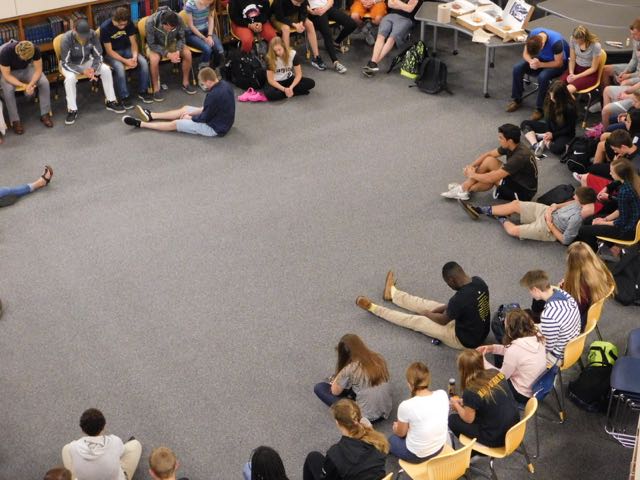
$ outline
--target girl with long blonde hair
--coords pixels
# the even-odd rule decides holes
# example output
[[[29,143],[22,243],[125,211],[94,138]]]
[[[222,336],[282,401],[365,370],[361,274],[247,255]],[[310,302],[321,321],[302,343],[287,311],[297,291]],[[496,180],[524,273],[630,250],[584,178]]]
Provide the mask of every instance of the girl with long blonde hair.
[[[280,100],[298,95],[307,95],[314,88],[315,84],[314,80],[302,76],[302,71],[300,61],[295,50],[287,48],[283,40],[279,37],[274,37],[269,43],[269,48],[267,54],[267,84],[264,89],[264,95],[270,101]]]
[[[591,87],[597,83],[599,78],[599,68],[603,52],[602,47],[596,35],[589,31],[587,27],[580,25],[575,28],[569,41],[570,49],[570,57],[567,71],[560,78],[561,81],[567,83],[567,88],[571,94]]]

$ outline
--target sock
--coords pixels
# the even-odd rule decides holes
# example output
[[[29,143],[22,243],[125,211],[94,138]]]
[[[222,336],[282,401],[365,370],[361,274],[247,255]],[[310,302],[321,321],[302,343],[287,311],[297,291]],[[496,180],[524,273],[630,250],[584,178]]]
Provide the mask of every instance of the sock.
[[[485,215],[492,215],[492,207],[490,206],[478,206],[476,207],[475,207],[477,211]]]
[[[393,298],[397,290],[395,286],[391,286],[390,293],[391,291],[391,298]]]
[[[368,310],[369,312],[374,313],[375,313],[376,304],[375,304],[372,302]]]
[[[505,222],[508,221],[508,218],[504,216],[500,216],[496,219],[501,223],[499,224],[504,225]]]

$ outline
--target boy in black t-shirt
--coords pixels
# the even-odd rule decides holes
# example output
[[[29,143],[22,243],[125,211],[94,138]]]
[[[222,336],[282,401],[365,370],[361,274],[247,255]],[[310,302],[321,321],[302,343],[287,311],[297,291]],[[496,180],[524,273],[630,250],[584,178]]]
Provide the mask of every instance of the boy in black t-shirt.
[[[125,70],[138,68],[138,98],[145,103],[152,103],[154,98],[148,93],[149,83],[149,68],[146,58],[140,54],[136,38],[137,30],[130,19],[128,7],[118,7],[114,11],[111,19],[106,20],[100,27],[100,40],[104,47],[105,53],[105,61],[113,68],[116,93],[126,110],[133,108],[130,98]]]
[[[395,275],[390,271],[387,275],[383,299],[416,314],[402,313],[373,303],[366,297],[357,297],[356,305],[386,320],[401,326],[412,329],[439,340],[454,349],[475,348],[483,343],[490,329],[490,314],[489,291],[485,282],[479,277],[469,277],[456,262],[447,262],[442,269],[442,275],[446,284],[456,292],[447,305],[414,296],[395,288]]]

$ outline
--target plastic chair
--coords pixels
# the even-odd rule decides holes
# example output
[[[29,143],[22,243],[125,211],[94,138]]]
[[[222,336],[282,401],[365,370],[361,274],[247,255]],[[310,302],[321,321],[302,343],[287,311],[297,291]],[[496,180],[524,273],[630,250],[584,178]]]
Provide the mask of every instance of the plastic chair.
[[[403,472],[413,480],[456,480],[464,475],[470,464],[471,451],[476,443],[476,439],[472,439],[468,444],[458,450],[454,450],[447,443],[439,455],[419,464],[413,464],[400,459],[399,462]]]
[[[637,422],[637,412],[640,412],[640,358],[624,357],[618,359],[613,367],[610,380],[611,390],[605,427],[605,431],[614,438],[622,445],[628,448],[632,448],[636,445],[635,426]],[[628,427],[632,433],[627,433]]]
[[[627,344],[626,355],[635,358],[640,358],[640,328],[632,330],[629,334]]]
[[[546,398],[551,391],[553,391],[558,405],[558,411],[561,412],[561,407],[559,395],[555,387],[555,380],[560,368],[556,363],[550,367],[541,375],[535,381],[532,386],[533,397],[537,399],[539,404]],[[538,419],[538,411],[537,408],[534,417],[534,425],[536,441],[536,454],[532,457],[539,458],[539,442]],[[527,405],[519,404],[519,409],[525,409]]]
[[[472,449],[477,452],[489,457],[489,461],[491,472],[491,479],[496,480],[498,479],[494,466],[494,459],[499,458],[504,458],[510,455],[515,451],[522,453],[527,463],[527,468],[530,473],[534,473],[535,469],[529,457],[523,442],[526,431],[526,424],[535,414],[539,401],[535,398],[530,398],[525,407],[524,416],[521,420],[507,431],[505,438],[505,446],[501,447],[488,447],[479,443],[474,444]],[[465,446],[470,444],[473,440],[464,435],[460,435],[459,440]],[[488,475],[483,472],[477,472],[486,476]]]
[[[614,293],[615,287],[612,287],[605,297],[594,303],[589,307],[587,314],[587,319],[585,327],[585,330],[592,330],[594,327],[599,340],[602,340],[602,336],[599,330],[598,323],[601,317],[603,306],[606,300]]]
[[[602,81],[603,73],[607,58],[607,54],[604,48],[601,52],[600,61],[598,68],[598,78],[596,83],[592,86],[582,90],[575,92],[575,95],[581,95],[585,94],[588,95],[588,101],[585,107],[584,115],[582,125],[583,130],[586,126],[588,113],[588,109],[591,107],[592,97],[592,92],[599,90]]]
[[[62,71],[61,58],[61,45],[62,39],[65,34],[64,33],[56,36],[53,40],[53,47],[56,59],[58,63],[58,70],[57,74],[55,90],[54,95],[54,99],[58,100],[59,96],[58,90],[60,83],[64,81],[64,77],[61,72]],[[99,80],[95,81],[91,80],[91,91],[95,93],[99,91],[98,84]],[[77,74],[76,77],[78,80],[87,79],[87,76],[83,74]]]
[[[640,241],[640,220],[636,226],[636,231],[635,238],[631,240],[623,240],[609,237],[597,236],[596,238],[601,241],[629,247],[638,244]]]
[[[380,480],[392,480],[393,478],[393,472],[390,473],[386,475]]]

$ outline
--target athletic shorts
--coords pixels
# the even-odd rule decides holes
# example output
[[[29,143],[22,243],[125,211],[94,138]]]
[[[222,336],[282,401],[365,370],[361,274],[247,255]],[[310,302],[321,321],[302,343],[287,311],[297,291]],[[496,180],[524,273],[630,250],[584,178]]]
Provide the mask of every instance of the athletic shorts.
[[[612,66],[616,76],[622,74],[620,73],[626,72],[626,68],[629,64],[616,64]],[[635,74],[632,76],[636,78],[640,77],[640,73],[636,70]]]
[[[195,122],[192,120],[182,119],[176,120],[176,128],[178,132],[185,133],[200,135],[210,137],[214,137],[218,135],[215,130],[205,123]],[[191,115],[198,110],[196,107],[188,106],[186,111]]]
[[[496,187],[496,198],[503,200],[515,200],[528,201],[532,199],[535,194],[533,194],[516,182],[512,180],[510,176],[506,176],[501,182],[500,185]]]
[[[543,204],[532,202],[520,202],[520,214],[519,239],[524,240],[551,241],[557,240],[549,230],[544,217],[545,212],[549,206]]]
[[[396,41],[396,43],[402,42],[407,36],[411,30],[413,25],[412,20],[396,13],[392,13],[385,16],[382,20],[378,29],[378,35],[382,35],[384,38],[393,37]]]
[[[606,107],[609,109],[609,113],[616,116],[627,111],[633,104],[633,100],[628,98],[627,99],[616,101],[611,103]],[[610,86],[606,88],[608,88],[610,93],[611,98],[617,98],[619,94],[624,92],[629,86]]]
[[[372,19],[386,15],[387,11],[386,3],[382,1],[373,5],[370,9],[366,9],[362,4],[360,0],[354,0],[354,1],[350,9],[350,14],[358,14],[362,18],[368,13]]]

